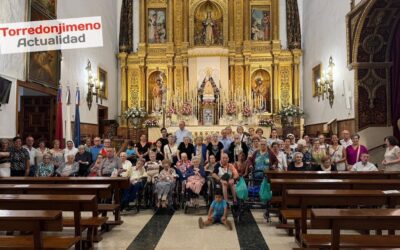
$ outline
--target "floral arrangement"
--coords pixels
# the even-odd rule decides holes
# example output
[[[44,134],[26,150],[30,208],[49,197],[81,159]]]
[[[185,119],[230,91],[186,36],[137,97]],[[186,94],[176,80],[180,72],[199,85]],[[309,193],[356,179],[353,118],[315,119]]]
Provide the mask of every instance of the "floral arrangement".
[[[304,115],[303,109],[302,111],[299,107],[293,105],[289,105],[289,106],[284,107],[279,111],[279,115],[281,115],[282,117],[286,117],[293,116],[291,117],[300,116]]]
[[[242,113],[243,117],[247,117],[245,118],[251,117],[252,113],[252,110],[251,109],[247,104],[243,109]]]
[[[147,119],[146,121],[145,119],[144,126],[147,127],[158,127],[158,120],[154,119]]]
[[[266,127],[273,127],[274,125],[274,123],[273,119],[261,119],[259,122],[259,126]]]
[[[141,108],[133,107],[135,108],[130,108],[123,113],[123,117],[126,119],[135,118],[144,118],[147,114],[147,112],[143,109],[145,108]]]
[[[190,102],[184,102],[182,107],[181,110],[181,114],[185,116],[189,116],[192,115],[193,110],[192,106]]]
[[[227,115],[235,115],[237,112],[237,107],[235,102],[231,101],[227,103],[226,110]]]
[[[172,115],[177,114],[177,113],[174,107],[172,106],[170,106],[167,111],[166,114],[167,117],[172,117]]]

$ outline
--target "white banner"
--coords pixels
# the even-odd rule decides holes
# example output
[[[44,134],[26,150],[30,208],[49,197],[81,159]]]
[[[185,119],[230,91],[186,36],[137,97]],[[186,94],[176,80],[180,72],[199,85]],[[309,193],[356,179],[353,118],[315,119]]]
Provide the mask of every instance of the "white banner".
[[[99,47],[103,47],[103,41],[101,17],[97,16],[98,17],[91,17],[38,21],[30,22],[12,23],[0,24],[0,54],[22,53],[38,51],[60,50],[82,48]]]

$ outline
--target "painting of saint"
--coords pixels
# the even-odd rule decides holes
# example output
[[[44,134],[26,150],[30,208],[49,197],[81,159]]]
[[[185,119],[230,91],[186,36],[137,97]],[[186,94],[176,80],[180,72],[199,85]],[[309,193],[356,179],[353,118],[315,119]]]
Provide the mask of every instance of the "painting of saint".
[[[167,36],[166,27],[166,10],[164,9],[149,9],[148,16],[148,43],[152,44],[157,43],[165,43],[166,41]]]
[[[251,40],[256,41],[269,41],[271,38],[271,29],[270,6],[253,6],[252,8],[251,23]]]

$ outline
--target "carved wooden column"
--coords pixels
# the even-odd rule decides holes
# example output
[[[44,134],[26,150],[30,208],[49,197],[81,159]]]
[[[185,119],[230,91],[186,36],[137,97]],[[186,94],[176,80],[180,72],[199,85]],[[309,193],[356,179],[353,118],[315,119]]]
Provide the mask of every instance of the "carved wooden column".
[[[300,57],[302,53],[300,49],[295,49],[292,51],[293,55],[293,83],[294,87],[293,92],[293,104],[297,106],[300,106],[300,81],[299,76],[300,74],[299,69],[300,61]]]
[[[280,110],[279,103],[279,83],[278,85],[279,79],[279,64],[280,63],[276,62],[273,65],[273,113],[275,113],[279,111]]]

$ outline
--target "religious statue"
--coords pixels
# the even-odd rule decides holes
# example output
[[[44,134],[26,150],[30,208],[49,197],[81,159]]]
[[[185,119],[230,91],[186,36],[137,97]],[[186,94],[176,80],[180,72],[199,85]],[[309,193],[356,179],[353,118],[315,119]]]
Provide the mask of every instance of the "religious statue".
[[[153,110],[155,111],[159,111],[164,103],[165,96],[164,94],[166,90],[165,89],[165,85],[164,87],[162,75],[161,74],[157,80],[156,79],[156,84],[154,84],[154,86],[152,90],[153,100]]]
[[[204,44],[209,45],[213,45],[214,43],[214,26],[215,24],[211,16],[211,11],[208,11],[206,20],[203,22],[204,32],[203,30],[204,38]]]

